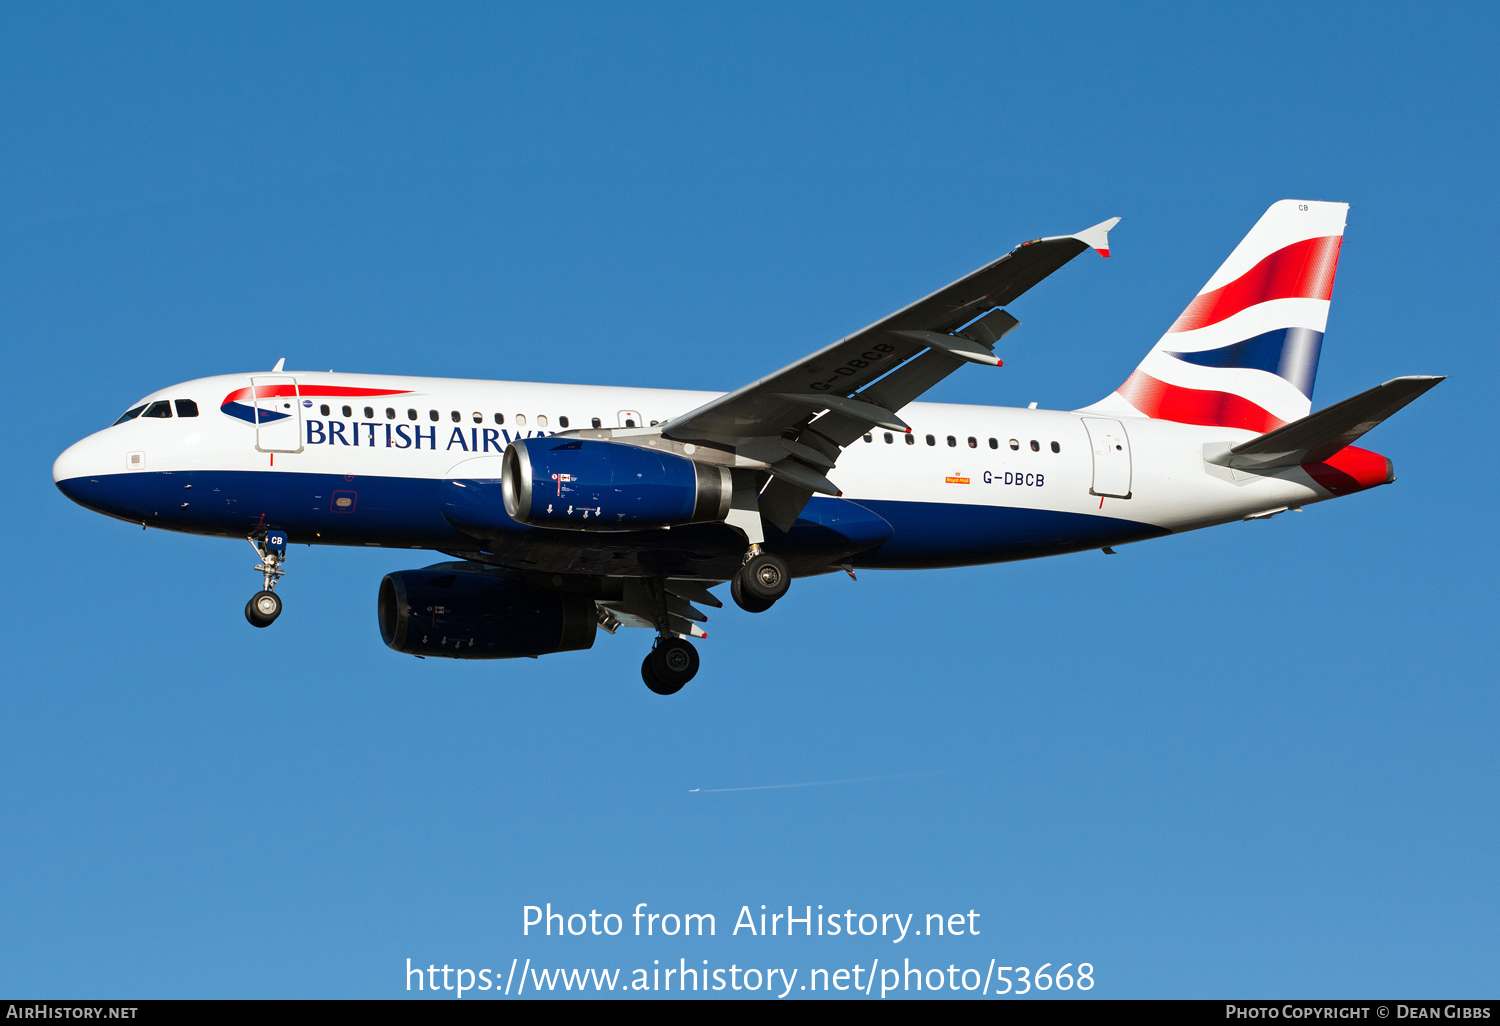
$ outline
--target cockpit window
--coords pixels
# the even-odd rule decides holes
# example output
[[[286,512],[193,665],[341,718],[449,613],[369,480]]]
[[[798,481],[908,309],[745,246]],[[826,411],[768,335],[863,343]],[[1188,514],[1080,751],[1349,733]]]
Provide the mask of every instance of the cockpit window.
[[[162,400],[151,403],[142,416],[148,418],[169,418],[172,416],[171,409],[171,405],[169,401]]]
[[[179,399],[174,401],[177,417],[197,417],[199,414],[197,405],[195,401],[188,399]]]
[[[114,423],[116,425],[129,421],[140,415],[146,408],[144,404],[130,409],[120,416]]]

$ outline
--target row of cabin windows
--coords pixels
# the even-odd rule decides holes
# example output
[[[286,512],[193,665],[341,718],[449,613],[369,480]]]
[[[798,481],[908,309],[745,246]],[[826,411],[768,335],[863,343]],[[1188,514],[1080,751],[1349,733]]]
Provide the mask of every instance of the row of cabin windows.
[[[537,415],[535,419],[537,428],[545,429],[549,427],[549,418],[545,415]],[[527,416],[523,414],[515,414],[512,423],[519,428],[527,425]],[[362,411],[365,419],[372,420],[376,417],[376,408],[365,406]],[[557,419],[559,428],[567,429],[570,425],[570,417],[560,415]],[[397,419],[397,410],[393,408],[384,408],[385,419],[392,420]],[[506,422],[505,414],[497,412],[493,414],[494,423],[503,426]],[[415,421],[419,419],[419,412],[415,409],[406,409],[407,420]],[[346,405],[341,408],[342,416],[351,418],[355,415],[353,407]],[[463,417],[460,411],[452,410],[449,418],[456,423],[462,423]],[[477,411],[472,414],[472,421],[476,424],[484,424],[484,415]],[[438,410],[433,409],[428,411],[429,420],[436,422],[440,420],[441,416]],[[331,416],[331,408],[327,403],[318,407],[322,416]],[[601,427],[601,418],[592,418],[592,427],[597,428]],[[626,426],[635,426],[632,422]]]
[[[197,417],[199,414],[196,402],[189,399],[180,399],[172,401],[163,400],[141,405],[128,410],[113,423],[120,424],[139,417],[152,418],[171,418],[174,405],[177,417]]]
[[[139,417],[154,418],[171,418],[174,405],[177,417],[197,417],[199,413],[196,402],[189,399],[179,399],[172,401],[163,400],[141,405],[126,411],[113,424],[120,424]],[[542,429],[549,428],[549,418],[545,415],[536,415],[536,427]],[[376,419],[376,409],[367,405],[362,411],[365,420]],[[516,414],[512,423],[519,428],[527,425],[527,417],[523,414]],[[557,421],[559,428],[566,429],[570,427],[570,417],[558,416]],[[341,409],[342,416],[351,418],[355,415],[353,406],[343,405]],[[397,419],[397,409],[385,407],[384,414],[387,420]],[[407,409],[407,420],[417,421],[420,417],[417,409]],[[504,425],[506,421],[504,413],[494,413],[493,418],[496,425]],[[332,416],[330,404],[322,404],[319,409],[322,416]],[[450,419],[456,423],[463,422],[461,413],[455,410],[450,412]],[[441,419],[440,411],[428,410],[429,419],[435,422]],[[480,424],[484,422],[483,414],[475,411],[472,416],[473,423]],[[602,418],[591,418],[591,427],[602,428]],[[625,427],[636,427],[634,420],[627,418]]]
[[[971,449],[979,447],[979,440],[974,436],[968,436],[966,445]],[[1018,451],[1022,445],[1018,439],[1013,438],[1008,441],[1009,448],[1014,451]],[[1033,439],[1028,443],[1032,452],[1041,452],[1041,445],[1038,440]],[[948,447],[958,447],[957,436],[948,435],[945,440]],[[998,449],[1000,444],[998,438],[990,437],[987,442],[990,449]],[[925,439],[927,446],[936,446],[937,440],[933,434],[926,434]],[[904,436],[907,445],[917,444],[915,434],[908,433]],[[1061,453],[1060,444],[1056,441],[1050,441],[1050,450],[1054,453]],[[894,444],[894,434],[886,431],[883,436],[886,444]],[[864,435],[865,442],[869,443],[873,442],[873,433]]]

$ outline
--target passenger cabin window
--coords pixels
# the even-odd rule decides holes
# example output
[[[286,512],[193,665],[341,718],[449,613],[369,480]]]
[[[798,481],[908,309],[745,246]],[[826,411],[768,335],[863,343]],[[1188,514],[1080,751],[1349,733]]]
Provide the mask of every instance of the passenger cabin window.
[[[472,416],[473,422],[476,424],[483,424],[483,417],[482,413],[475,411]]]
[[[1060,444],[1056,441],[1052,441],[1050,446],[1053,453],[1060,453]]]
[[[432,409],[429,412],[429,419],[434,422],[439,421],[440,417],[439,411]]]
[[[503,413],[494,413],[494,420],[497,425],[502,425],[505,423],[505,419]]]
[[[524,414],[517,414],[515,417],[515,424],[522,427],[526,425],[526,418]]]
[[[349,405],[342,406],[342,415],[345,417],[352,417],[352,409]]]
[[[1020,446],[1019,441],[1013,438],[1009,440],[1009,445],[1010,449],[1014,451],[1019,450]]]
[[[951,436],[946,436],[946,442],[949,447],[956,447],[957,443],[955,437],[950,435]]]
[[[375,415],[374,409],[371,407],[365,407],[363,412],[366,420],[373,419]]]
[[[415,409],[408,409],[407,414],[409,420],[414,421],[418,419],[418,411]]]
[[[148,418],[170,418],[172,415],[169,401],[155,401],[145,411],[142,416]]]
[[[970,436],[967,440],[968,447],[973,448],[977,448],[977,440],[974,436]]]
[[[453,410],[450,415],[452,421],[456,423],[461,423],[461,415],[459,411]]]
[[[393,420],[396,416],[396,412],[394,408],[386,408],[385,415],[388,420]]]
[[[540,428],[544,428],[548,427],[548,419],[546,415],[538,415],[536,419],[537,425]]]
[[[990,437],[988,441],[989,447],[993,450],[998,449],[999,445],[998,440],[994,437]]]
[[[886,444],[893,444],[894,439],[892,432],[885,432],[883,437]]]
[[[626,418],[625,427],[629,428],[633,428],[636,426],[634,418]]]
[[[321,415],[326,417],[330,415],[330,409],[329,405],[325,404],[321,404],[319,408]]]
[[[930,446],[935,446],[936,442],[935,435],[929,434],[925,436],[926,440],[926,444]]]
[[[565,429],[569,427],[569,418],[566,416],[559,416],[559,425]]]
[[[595,417],[591,419],[591,426],[596,429],[601,428],[602,424],[601,418]]]
[[[915,445],[915,436],[910,433],[906,433],[904,437],[907,444],[910,445]]]
[[[116,425],[129,421],[140,415],[146,409],[145,405],[141,405],[128,410],[117,419],[114,423]]]
[[[867,443],[873,443],[873,435],[868,433],[863,436],[864,441]]]
[[[1030,447],[1032,451],[1036,452],[1040,451],[1040,447],[1037,440],[1030,440]]]
[[[198,417],[198,408],[195,401],[186,399],[179,399],[174,401],[177,417]]]

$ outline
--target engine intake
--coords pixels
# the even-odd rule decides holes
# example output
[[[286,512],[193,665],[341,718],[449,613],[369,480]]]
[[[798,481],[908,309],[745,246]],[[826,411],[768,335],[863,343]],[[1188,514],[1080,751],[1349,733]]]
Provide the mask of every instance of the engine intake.
[[[616,442],[575,439],[535,438],[511,442],[502,464],[502,492],[506,513],[514,520],[531,526],[592,531],[625,531],[723,520],[729,512],[733,481],[727,468],[699,463],[680,456]]]
[[[592,648],[596,633],[597,613],[593,599],[546,589],[485,572],[454,571],[441,565],[423,570],[410,570],[388,574],[379,585],[378,612],[381,636],[388,647],[406,654],[468,659],[494,659],[524,657]]]

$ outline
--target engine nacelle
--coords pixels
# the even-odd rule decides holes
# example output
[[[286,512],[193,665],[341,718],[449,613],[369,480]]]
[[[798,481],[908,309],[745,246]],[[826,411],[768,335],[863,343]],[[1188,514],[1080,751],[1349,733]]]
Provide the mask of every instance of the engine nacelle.
[[[591,598],[553,591],[489,573],[456,571],[439,566],[423,570],[411,570],[388,574],[381,582],[378,601],[379,624],[383,641],[394,650],[413,655],[471,659],[512,658],[591,648],[596,634],[597,610]]]
[[[723,520],[729,512],[733,486],[729,469],[700,463],[672,454],[615,442],[576,439],[535,438],[511,442],[502,464],[502,495],[507,514],[516,521],[533,526],[588,531],[625,531]]]

